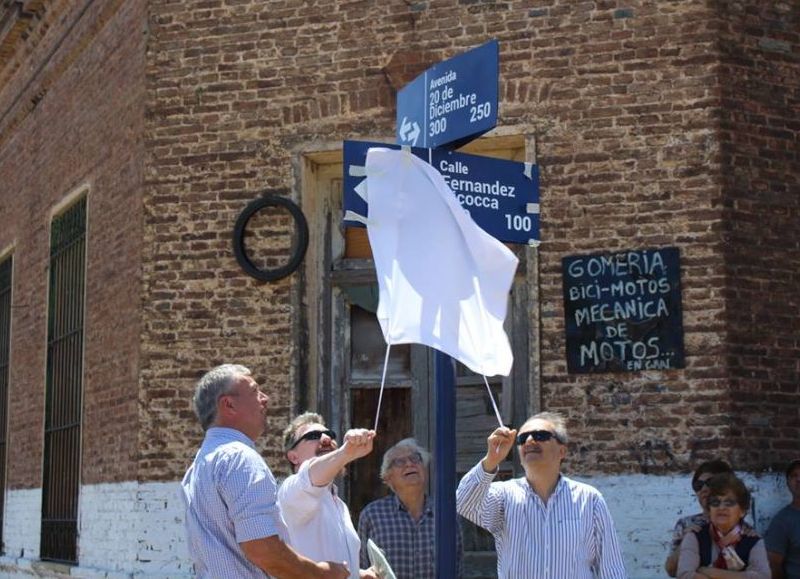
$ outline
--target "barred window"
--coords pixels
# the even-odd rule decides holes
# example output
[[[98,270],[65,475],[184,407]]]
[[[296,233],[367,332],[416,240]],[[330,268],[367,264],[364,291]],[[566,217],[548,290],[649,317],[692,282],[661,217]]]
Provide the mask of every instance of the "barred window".
[[[69,563],[77,563],[77,522],[79,489],[83,362],[86,206],[85,197],[52,221],[50,254],[47,357],[43,494],[41,540],[41,559]]]
[[[8,404],[10,343],[11,313],[12,265],[12,258],[9,256],[0,262],[0,533],[2,533],[3,524],[6,471],[7,427]],[[5,553],[5,545],[3,540],[1,552]]]

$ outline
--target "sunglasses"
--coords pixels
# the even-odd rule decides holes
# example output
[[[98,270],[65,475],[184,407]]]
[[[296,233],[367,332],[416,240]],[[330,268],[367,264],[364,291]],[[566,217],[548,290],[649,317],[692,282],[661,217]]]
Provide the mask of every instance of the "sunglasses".
[[[721,499],[716,497],[708,500],[708,506],[711,507],[717,508],[721,507],[732,508],[738,505],[737,501],[733,499]]]
[[[692,487],[695,492],[699,492],[704,488],[709,485],[709,482],[710,478],[708,479],[701,480],[699,479],[692,482]]]
[[[560,441],[557,435],[551,431],[543,430],[531,430],[533,431],[528,431],[518,434],[516,438],[516,444],[521,446],[525,444],[530,437],[536,442],[545,442],[554,439],[559,442]]]
[[[398,467],[396,468],[404,467],[407,465],[420,465],[423,461],[422,457],[419,453],[415,453],[404,457],[400,457],[393,459],[390,463],[390,467],[393,468]]]
[[[312,441],[320,440],[323,435],[327,435],[331,440],[336,440],[336,433],[331,430],[315,430],[307,432],[296,440],[295,440],[291,446],[288,450],[292,450],[296,447],[302,442],[307,440]]]

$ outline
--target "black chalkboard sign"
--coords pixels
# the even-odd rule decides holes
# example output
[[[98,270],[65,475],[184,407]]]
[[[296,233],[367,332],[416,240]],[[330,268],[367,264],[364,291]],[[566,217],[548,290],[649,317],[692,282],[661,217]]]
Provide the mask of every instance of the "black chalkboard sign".
[[[609,254],[599,254],[564,257],[562,263],[565,315],[567,361],[569,373],[586,373],[672,369],[685,367],[682,322],[680,276],[680,257],[678,247],[659,249],[635,250]]]

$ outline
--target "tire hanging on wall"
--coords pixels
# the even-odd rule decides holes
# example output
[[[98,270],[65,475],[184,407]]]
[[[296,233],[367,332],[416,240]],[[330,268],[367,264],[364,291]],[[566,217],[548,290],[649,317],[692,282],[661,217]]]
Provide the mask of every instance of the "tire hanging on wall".
[[[309,234],[307,221],[299,206],[287,198],[275,195],[268,195],[254,200],[247,205],[237,219],[233,233],[233,250],[238,263],[247,274],[262,281],[275,281],[283,278],[294,272],[302,262],[308,246]],[[254,264],[247,254],[244,242],[244,236],[246,228],[251,218],[266,207],[276,207],[288,211],[294,222],[295,227],[296,241],[293,245],[293,252],[287,264],[277,268],[269,269],[261,269]]]

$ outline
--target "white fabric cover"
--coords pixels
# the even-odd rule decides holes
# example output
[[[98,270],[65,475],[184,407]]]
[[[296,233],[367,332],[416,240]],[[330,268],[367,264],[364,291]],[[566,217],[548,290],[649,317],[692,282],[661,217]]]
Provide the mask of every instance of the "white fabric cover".
[[[379,286],[378,320],[388,344],[419,343],[433,347],[455,358],[475,372],[488,376],[509,374],[513,360],[510,344],[503,328],[509,293],[518,261],[508,248],[478,227],[459,203],[439,172],[407,151],[372,148],[368,151],[366,166],[366,190],[369,210],[367,228],[376,268]]]

